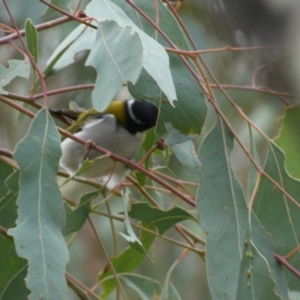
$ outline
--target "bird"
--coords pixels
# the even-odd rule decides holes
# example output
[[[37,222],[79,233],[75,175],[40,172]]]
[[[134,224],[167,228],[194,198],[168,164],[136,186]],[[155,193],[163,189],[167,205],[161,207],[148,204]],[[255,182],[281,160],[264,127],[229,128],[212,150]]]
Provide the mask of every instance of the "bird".
[[[143,141],[145,131],[156,126],[159,111],[156,105],[151,102],[145,100],[141,101],[133,99],[119,100],[112,101],[104,112],[99,112],[94,109],[85,111],[79,110],[52,110],[52,113],[65,117],[73,121],[67,130],[72,133],[77,137],[93,143],[111,152],[129,160],[134,160],[139,151]],[[99,179],[105,186],[107,190],[112,190],[122,181],[123,181],[130,171],[126,165],[110,158],[93,149],[88,149],[87,144],[83,145],[67,137],[62,140],[61,145],[62,155],[59,162],[60,167],[73,176],[82,166],[85,160],[93,161],[95,158],[99,158],[85,169],[79,176],[84,178]]]

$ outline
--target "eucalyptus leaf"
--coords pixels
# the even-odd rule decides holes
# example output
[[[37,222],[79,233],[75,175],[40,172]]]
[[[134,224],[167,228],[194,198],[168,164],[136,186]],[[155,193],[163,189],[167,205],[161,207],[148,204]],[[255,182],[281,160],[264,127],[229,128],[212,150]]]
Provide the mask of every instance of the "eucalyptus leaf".
[[[34,118],[27,134],[18,144],[13,155],[20,168],[20,190],[17,202],[18,208],[18,218],[16,222],[17,226],[8,231],[9,235],[13,236],[15,242],[18,255],[28,260],[28,275],[26,279],[26,284],[31,292],[29,299],[52,298],[59,299],[63,299],[67,290],[67,286],[65,278],[65,269],[68,258],[68,250],[66,244],[62,235],[61,230],[65,222],[65,213],[61,194],[56,179],[56,173],[58,169],[58,162],[61,154],[60,143],[60,136],[52,119],[49,113],[43,109]]]
[[[200,217],[202,228],[207,233],[206,246],[206,257],[208,280],[210,288],[212,299],[234,299],[238,300],[236,296],[240,274],[240,266],[244,251],[244,241],[248,227],[247,220],[248,216],[246,203],[240,183],[236,179],[230,163],[230,156],[233,146],[233,136],[224,125],[222,121],[218,120],[203,142],[199,155],[202,165],[200,176],[200,188],[197,203],[197,210]]]
[[[9,68],[4,68],[4,67],[0,65],[0,94],[2,94],[7,95],[7,91],[4,90],[3,87],[10,83],[14,78],[18,77],[22,77],[28,79],[30,74],[30,64],[29,60],[26,58],[23,60],[19,60],[15,59],[9,60],[8,61]]]
[[[185,210],[179,207],[175,207],[169,210],[165,211],[152,206],[147,203],[135,203],[131,205],[131,209],[129,213],[129,216],[134,219],[151,224],[155,225],[158,229],[160,236],[167,230],[176,224],[184,220],[192,220],[198,223],[197,219],[190,214]]]
[[[38,59],[38,36],[37,31],[34,25],[30,19],[27,19],[26,23],[25,24],[25,30],[27,46],[35,62],[37,63]]]

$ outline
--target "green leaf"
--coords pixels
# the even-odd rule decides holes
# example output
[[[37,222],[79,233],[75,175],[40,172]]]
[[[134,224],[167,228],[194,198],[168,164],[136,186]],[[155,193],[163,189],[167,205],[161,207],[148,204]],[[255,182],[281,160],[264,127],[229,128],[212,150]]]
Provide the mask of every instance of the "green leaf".
[[[0,94],[7,95],[7,92],[2,88],[11,82],[13,79],[19,76],[19,77],[28,78],[30,74],[30,64],[28,59],[27,58],[23,60],[19,60],[13,59],[8,61],[9,68],[4,68],[4,67],[0,65]]]
[[[125,194],[122,189],[122,197],[124,205],[124,212],[125,218],[124,216],[124,221],[128,235],[125,234],[120,232],[119,233],[125,238],[132,248],[141,253],[146,253],[145,249],[143,247],[142,242],[138,239],[131,226],[128,214],[128,211],[130,203],[130,192],[128,188],[126,188]]]
[[[244,241],[247,229],[247,209],[242,189],[233,172],[230,162],[230,156],[233,146],[233,137],[222,122],[218,120],[213,129],[204,140],[200,150],[200,159],[202,163],[200,182],[200,187],[197,204],[197,210],[200,217],[202,228],[207,233],[206,248],[206,256],[208,280],[212,297],[212,299],[236,299],[236,296],[240,274],[240,266],[244,251]]]
[[[265,176],[261,176],[260,182],[253,206],[253,210],[264,228],[271,234],[275,245],[275,253],[282,255],[286,255],[300,244],[300,209],[278,189]],[[300,185],[299,181],[292,179],[286,172],[284,165],[284,156],[280,149],[277,146],[270,142],[270,147],[264,168],[265,172],[284,189],[287,193],[293,197],[296,202],[300,204]],[[286,272],[289,289],[295,291],[299,290],[299,278],[296,278],[290,271]],[[300,253],[298,252],[289,259],[289,263],[293,265],[296,269],[300,270]]]
[[[73,232],[79,231],[84,224],[89,215],[90,211],[90,205],[92,200],[99,195],[98,191],[94,192],[93,192],[86,194],[81,197],[79,205],[73,210],[66,204],[65,203],[65,207],[67,214],[66,224],[64,226],[62,230],[63,235],[65,236]]]
[[[27,19],[25,25],[25,31],[27,46],[30,52],[33,57],[35,62],[37,62],[38,58],[38,36],[37,31],[35,27],[30,19]]]
[[[10,228],[15,226],[15,223],[17,219],[17,206],[16,204],[17,198],[19,194],[19,172],[14,172],[10,174],[10,176],[5,180],[7,181],[3,181],[3,185],[4,183],[6,184],[6,188],[2,190],[0,187],[0,189],[5,193],[1,193],[0,204],[0,224],[6,228]]]
[[[285,165],[287,170],[290,175],[299,179],[300,179],[300,151],[299,153],[300,146],[300,142],[298,129],[300,125],[300,120],[299,116],[300,110],[300,104],[294,106],[286,108],[284,114],[280,120],[280,122],[282,125],[279,134],[275,139],[275,143],[284,151],[285,155]]]
[[[117,273],[129,273],[135,270],[139,266],[146,256],[146,253],[141,253],[135,250],[131,247],[127,247],[125,250],[116,256],[111,258],[112,263]],[[99,274],[98,280],[101,281],[101,284],[104,290],[100,297],[106,298],[116,287],[117,285],[115,278],[113,278],[113,272],[109,269],[108,271],[104,271]],[[142,230],[140,240],[142,242],[144,250],[148,251],[154,240],[155,236],[147,232],[143,231]],[[153,230],[153,225],[147,227],[144,223],[144,227]],[[109,277],[111,279],[106,279]]]
[[[131,207],[129,214],[130,217],[137,220],[150,224],[152,224],[156,226],[158,230],[160,235],[161,235],[167,230],[173,226],[177,223],[188,219],[193,221],[198,222],[196,218],[195,218],[185,210],[178,207],[173,208],[167,211],[163,211],[146,203],[134,203]]]
[[[14,157],[20,168],[20,193],[17,201],[18,207],[18,217],[15,228],[9,230],[8,233],[14,238],[18,255],[28,260],[28,275],[26,279],[26,284],[31,292],[31,299],[63,299],[67,288],[66,282],[64,274],[66,264],[68,260],[68,250],[66,244],[62,235],[61,230],[65,222],[65,213],[61,194],[56,179],[56,173],[58,169],[58,162],[61,154],[60,145],[60,136],[50,115],[47,111],[43,109],[34,118],[27,134],[24,139],[19,142],[14,153]]]
[[[264,299],[273,300],[277,299],[288,300],[287,287],[286,279],[285,279],[282,267],[278,264],[273,255],[274,249],[273,243],[270,235],[266,233],[253,214],[252,213],[251,224],[244,242],[245,246],[241,265],[238,288],[236,299],[250,300],[255,299]]]
[[[27,270],[26,261],[25,260],[17,256],[15,248],[12,239],[0,234],[0,289],[0,300],[9,299],[27,299],[29,292],[26,288],[24,280],[26,273],[22,272]],[[21,272],[24,276],[20,279],[19,275]],[[14,298],[11,293],[14,289]],[[8,297],[10,294],[11,298]]]
[[[23,267],[12,279],[8,284],[2,294],[0,294],[0,299],[3,300],[10,300],[14,299],[23,300],[28,300],[28,299],[30,292],[26,287],[25,283],[25,279],[27,272],[27,267]]]
[[[119,276],[122,282],[123,282],[128,286],[135,290],[142,300],[156,299],[161,292],[161,288],[159,282],[156,281],[151,278],[139,275],[122,273],[123,274],[119,274]]]
[[[177,158],[183,165],[191,174],[191,175],[195,181],[199,181],[200,170],[201,164],[196,153],[194,144],[193,143],[188,136],[183,135],[177,130],[172,128],[170,124],[165,125],[169,133],[165,137],[165,141],[167,145],[171,147],[172,152],[174,153]]]

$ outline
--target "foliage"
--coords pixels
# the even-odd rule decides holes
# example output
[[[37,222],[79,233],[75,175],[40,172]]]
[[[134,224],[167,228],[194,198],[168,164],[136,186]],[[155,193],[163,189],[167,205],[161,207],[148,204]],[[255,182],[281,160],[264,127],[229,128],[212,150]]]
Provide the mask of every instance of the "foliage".
[[[240,108],[244,106],[219,83],[204,58],[203,52],[197,49],[188,29],[179,15],[181,11],[180,5],[174,7],[169,1],[93,0],[74,8],[69,0],[48,2],[41,0],[45,13],[42,18],[51,18],[37,25],[30,19],[25,20],[24,30],[19,28],[8,2],[4,0],[4,7],[10,18],[10,23],[0,25],[11,33],[0,38],[1,47],[11,46],[13,59],[7,59],[6,67],[0,66],[0,99],[3,104],[18,113],[17,120],[7,126],[26,128],[27,132],[14,147],[13,153],[1,143],[0,152],[0,299],[111,299],[186,299],[190,291],[178,282],[173,283],[173,274],[184,262],[184,258],[196,254],[193,266],[195,291],[199,297],[197,277],[205,271],[200,260],[205,262],[210,295],[202,294],[202,299],[296,299],[299,294],[300,264],[300,199],[298,135],[297,131],[299,106],[289,106],[281,119],[282,129],[274,141]],[[90,97],[82,97],[77,105],[104,110],[124,85],[134,98],[151,100],[160,108],[159,120],[155,129],[148,132],[138,162],[124,161],[134,172],[112,192],[104,192],[100,182],[70,176],[58,169],[60,151],[60,135],[73,136],[62,129],[67,126],[51,115],[48,108],[59,103],[51,96],[74,100],[66,93],[90,90]],[[78,241],[83,241],[86,236],[97,241],[95,248],[102,250],[95,255],[98,277],[88,285],[71,275],[74,261],[81,273],[89,273],[88,265],[83,269],[73,251]],[[40,40],[42,33],[48,39],[48,28],[61,28],[66,22],[71,24],[58,46],[42,58],[45,46]],[[260,100],[292,95],[254,86],[243,92],[245,99],[255,90]],[[243,160],[249,163],[242,172],[247,176],[237,176],[233,153],[236,144],[243,153]],[[71,71],[75,85],[70,86],[58,77],[80,61],[80,72]],[[163,278],[161,274],[150,272],[147,263],[159,270],[165,261],[172,262]],[[168,245],[167,255],[153,252],[163,241]],[[80,74],[93,69],[96,75],[87,83]],[[23,94],[12,84],[22,76]],[[233,113],[240,118],[238,127],[246,129],[241,137],[239,128],[235,127]],[[256,49],[235,49],[228,47],[218,51],[243,51]],[[264,155],[259,146],[261,140],[268,150]],[[59,87],[49,88],[50,80],[55,80]],[[245,90],[245,86],[231,85],[232,89]],[[112,159],[125,161],[112,153]],[[28,128],[26,116],[32,119]],[[118,199],[123,199],[123,206],[118,204]],[[105,149],[96,149],[106,155]],[[117,222],[125,225],[117,228]]]

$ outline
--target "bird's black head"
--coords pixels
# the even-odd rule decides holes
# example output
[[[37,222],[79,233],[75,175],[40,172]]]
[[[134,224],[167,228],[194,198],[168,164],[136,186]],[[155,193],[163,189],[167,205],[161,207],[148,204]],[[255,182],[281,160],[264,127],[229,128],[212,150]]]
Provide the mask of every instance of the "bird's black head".
[[[153,103],[146,101],[139,101],[132,99],[126,101],[126,128],[130,133],[135,134],[138,132],[142,132],[151,128],[155,126],[157,121],[158,113],[158,109]]]

